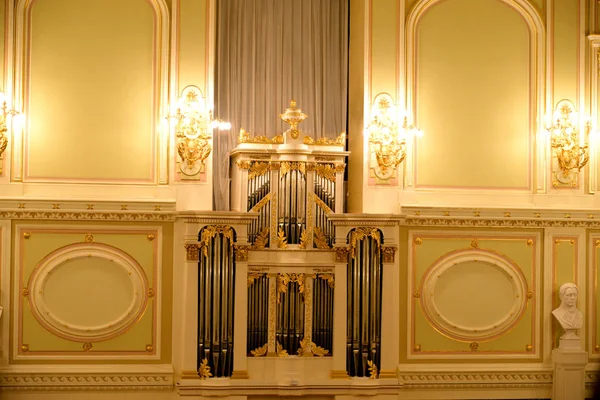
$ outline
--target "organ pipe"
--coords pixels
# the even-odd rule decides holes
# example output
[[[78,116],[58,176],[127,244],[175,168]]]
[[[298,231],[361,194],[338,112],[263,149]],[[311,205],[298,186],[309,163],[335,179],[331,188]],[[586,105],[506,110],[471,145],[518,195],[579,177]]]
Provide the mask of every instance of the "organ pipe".
[[[198,368],[205,358],[213,376],[218,377],[230,376],[233,369],[233,348],[234,292],[235,270],[233,252],[234,231],[229,227],[217,226],[211,226],[203,229],[200,233],[200,246],[203,250],[199,260],[198,283]]]
[[[348,292],[347,337],[347,371],[350,376],[366,377],[370,375],[368,363],[372,362],[380,370],[381,350],[380,346],[381,330],[382,272],[383,267],[380,247],[381,232],[373,229],[356,228],[349,235],[357,235],[352,240],[354,244],[348,266],[348,277],[347,288]]]

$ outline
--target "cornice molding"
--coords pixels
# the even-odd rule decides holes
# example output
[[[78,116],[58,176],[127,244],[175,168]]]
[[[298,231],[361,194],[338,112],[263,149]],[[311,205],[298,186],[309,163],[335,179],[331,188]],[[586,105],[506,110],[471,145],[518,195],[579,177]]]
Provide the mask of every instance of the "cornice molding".
[[[23,198],[19,199],[0,199],[0,219],[32,219],[55,220],[83,220],[114,221],[174,221],[176,216],[175,211],[175,202],[155,201],[150,202],[144,201],[103,201],[87,200],[77,201],[56,199],[50,200],[39,200]]]
[[[403,388],[412,389],[471,389],[475,388],[479,389],[488,388],[551,388],[552,384],[553,376],[552,372],[546,371],[516,371],[492,372],[471,372],[467,373],[455,372],[435,372],[425,373],[421,372],[399,373],[399,380]]]
[[[186,223],[193,224],[199,224],[203,223],[208,224],[231,225],[248,225],[257,219],[259,215],[257,212],[230,212],[208,211],[181,211],[177,213],[176,218],[182,220]]]
[[[72,368],[65,368],[59,365],[50,365],[54,368],[27,367],[0,369],[0,391],[55,391],[59,390],[74,391],[137,390],[164,390],[169,391],[173,389],[173,372],[170,366],[159,366],[155,367],[139,366],[139,372],[134,372],[133,368],[122,368],[122,366],[115,366],[114,370],[121,370],[121,372],[111,372],[104,366],[79,366],[80,372],[74,372]]]

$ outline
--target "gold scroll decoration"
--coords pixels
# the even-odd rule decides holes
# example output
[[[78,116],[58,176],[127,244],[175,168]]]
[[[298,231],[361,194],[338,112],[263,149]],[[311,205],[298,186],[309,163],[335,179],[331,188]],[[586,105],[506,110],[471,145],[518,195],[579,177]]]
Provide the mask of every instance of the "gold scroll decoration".
[[[251,248],[253,250],[263,250],[268,242],[269,240],[269,227],[265,227],[259,234],[256,238]]]
[[[307,145],[328,146],[338,146],[345,147],[345,142],[346,136],[345,132],[341,132],[335,139],[331,139],[325,138],[314,139],[308,136],[304,136],[303,143]]]
[[[247,133],[244,129],[240,129],[240,132],[238,136],[238,144],[246,143],[263,144],[283,144],[283,135],[278,135],[271,139],[270,139],[265,136],[256,136],[252,137],[248,131]]]
[[[250,249],[250,246],[246,245],[235,245],[234,249],[235,259],[237,261],[248,261],[248,253]]]
[[[304,175],[306,175],[306,163],[304,162],[296,162],[282,161],[280,164],[280,177],[284,177],[287,173],[293,170],[297,170]]]
[[[288,287],[289,282],[297,282],[299,289],[299,293],[304,294],[305,290],[304,281],[305,276],[304,273],[292,273],[290,274],[286,273],[279,273],[277,276],[277,303],[280,303],[280,293],[287,293]]]
[[[233,229],[229,226],[221,225],[213,225],[211,226],[207,226],[202,230],[200,243],[200,247],[205,257],[209,256],[208,255],[208,247],[210,240],[218,234],[222,234],[224,237],[228,238],[232,245],[234,240],[233,234],[234,235]]]
[[[313,341],[312,343],[308,338],[304,338],[300,343],[301,347],[297,350],[298,356],[315,356],[322,357],[328,354],[330,351],[316,345]]]
[[[381,246],[381,234],[378,228],[372,227],[359,227],[354,229],[351,233],[350,242],[350,254],[353,259],[356,253],[356,249],[358,241],[362,240],[367,237],[370,237],[374,239],[378,247]]]
[[[323,249],[330,250],[330,248],[327,239],[325,235],[320,227],[315,227],[314,230],[314,242],[317,248],[319,249]]]
[[[393,263],[395,260],[395,255],[397,251],[397,247],[393,246],[382,246],[382,250],[383,262],[388,263]]]

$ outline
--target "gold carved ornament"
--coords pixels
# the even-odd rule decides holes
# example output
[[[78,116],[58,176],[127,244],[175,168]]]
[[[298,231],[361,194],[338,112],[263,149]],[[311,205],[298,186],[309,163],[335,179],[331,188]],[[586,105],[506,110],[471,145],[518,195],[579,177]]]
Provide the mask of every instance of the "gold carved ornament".
[[[308,231],[310,231],[306,228],[302,230],[300,237],[300,243],[299,248],[304,249],[306,249],[306,247],[309,242],[309,235]],[[307,218],[307,220],[311,220],[309,219]]]
[[[248,261],[248,253],[250,249],[250,246],[246,245],[236,245],[234,248],[235,260],[238,261]]]
[[[314,242],[317,248],[319,249],[323,249],[330,250],[329,244],[326,236],[320,227],[315,227],[314,230]]]
[[[301,109],[296,107],[296,101],[292,100],[290,103],[290,107],[286,109],[284,113],[280,114],[280,118],[286,123],[290,125],[289,131],[292,138],[296,140],[299,136],[298,124],[308,117],[306,114],[302,113]]]
[[[285,357],[289,356],[287,350],[283,349],[282,345],[277,341],[276,344],[276,353],[278,357]]]
[[[266,162],[262,162],[252,161],[249,166],[248,179],[250,180],[263,175],[269,172],[270,170],[270,163]]]
[[[345,247],[334,247],[335,257],[335,262],[340,263],[346,263],[348,260],[349,248]]]
[[[305,292],[305,280],[304,282],[305,274],[303,273],[290,273],[292,274],[284,273],[279,273],[277,276],[277,303],[280,303],[280,293],[287,293],[288,289],[288,284],[291,282],[297,282],[298,284],[299,293],[304,294]]]
[[[248,287],[252,286],[253,283],[254,285],[255,280],[259,279],[265,275],[264,273],[248,273],[247,278]]]
[[[335,278],[333,274],[326,274],[318,273],[320,274],[315,274],[313,277],[313,279],[322,279],[327,281],[328,286],[332,289],[334,289],[335,283]]]
[[[252,250],[263,250],[267,244],[269,240],[269,229],[270,228],[266,227],[259,233],[251,247]]]
[[[250,352],[252,356],[257,357],[265,356],[267,354],[268,348],[268,343],[266,343],[266,344],[253,350]]]
[[[199,245],[205,257],[209,256],[208,255],[208,247],[210,243],[210,240],[218,234],[222,234],[225,238],[229,239],[230,244],[233,244],[234,238],[234,234],[233,230],[230,226],[218,225],[213,225],[211,226],[207,226],[202,230],[200,243]]]
[[[374,239],[378,248],[381,246],[381,233],[379,229],[374,227],[359,227],[351,231],[350,244],[350,254],[353,259],[356,254],[356,248],[359,241],[367,237],[370,237]]]
[[[261,199],[257,204],[250,209],[250,212],[257,212],[261,209],[270,201],[271,197],[271,193],[269,193]]]
[[[368,377],[371,379],[378,379],[378,370],[376,365],[372,360],[368,360],[367,362],[369,369],[370,376]]]
[[[277,242],[278,244],[278,248],[283,249],[287,248],[287,240],[285,234],[285,232],[280,228],[278,232]]]
[[[283,177],[287,175],[290,171],[295,170],[300,171],[301,174],[305,175],[306,173],[306,163],[304,162],[296,162],[282,161],[279,168],[280,172],[280,177]]]
[[[210,366],[208,364],[208,359],[204,358],[201,363],[200,368],[199,366],[198,373],[201,379],[206,379],[213,376],[210,370]]]
[[[300,347],[297,351],[298,356],[315,356],[322,357],[328,354],[329,350],[323,348],[310,341],[308,338],[304,338],[300,343]]]
[[[346,136],[345,132],[341,132],[335,139],[322,138],[316,139],[311,138],[313,137],[305,136],[303,142],[303,143],[307,145],[330,146],[338,146],[345,147],[345,142]]]
[[[591,125],[589,121],[585,124],[583,132],[580,132],[573,103],[568,100],[562,100],[556,104],[554,119],[552,125],[546,128],[550,138],[550,144],[553,156],[557,159],[558,171],[554,171],[554,175],[557,180],[553,182],[553,186],[557,187],[559,183],[566,184],[577,185],[576,176],[574,173],[579,171],[589,162],[589,150],[587,144],[582,144],[582,139],[589,135],[591,129]],[[582,138],[580,133],[584,133]]]
[[[382,246],[382,254],[383,262],[393,263],[395,260],[395,256],[397,249],[397,247],[391,246]]]
[[[238,136],[238,144],[248,143],[261,144],[282,144],[284,143],[283,139],[283,135],[278,135],[271,139],[270,139],[265,136],[255,136],[253,137],[247,132],[243,129],[240,129],[240,132]]]
[[[313,166],[313,168],[316,174],[321,177],[335,183],[336,179],[336,177],[337,167],[333,164],[325,164],[317,163],[317,164]]]

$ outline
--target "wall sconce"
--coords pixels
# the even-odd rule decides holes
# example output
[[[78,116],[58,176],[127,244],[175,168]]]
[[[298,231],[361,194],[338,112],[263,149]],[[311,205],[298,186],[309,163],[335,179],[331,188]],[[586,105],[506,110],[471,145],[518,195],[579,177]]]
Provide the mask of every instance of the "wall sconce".
[[[379,171],[378,175],[383,179],[388,179],[398,167],[406,157],[406,144],[408,136],[422,136],[422,132],[412,125],[409,125],[408,118],[404,116],[402,125],[398,126],[397,121],[399,117],[394,105],[392,97],[386,93],[380,93],[375,97],[373,105],[371,109],[371,121],[366,129],[371,147],[371,151],[375,156]]]
[[[550,137],[550,144],[553,158],[556,158],[556,162],[553,166],[553,186],[565,185],[576,187],[578,180],[578,172],[588,163],[589,157],[589,152],[588,145],[583,142],[591,131],[591,125],[589,121],[586,122],[581,133],[577,115],[573,103],[568,100],[562,100],[556,105],[552,124],[545,129]]]
[[[9,109],[6,101],[6,97],[4,93],[0,91],[0,160],[8,145],[8,117],[13,116],[19,114],[16,110]],[[0,167],[0,173],[2,170],[0,165]]]
[[[191,176],[195,175],[203,171],[207,157],[210,155],[212,149],[209,141],[212,137],[212,129],[227,130],[231,128],[231,124],[227,122],[217,119],[213,119],[212,110],[206,107],[205,102],[200,89],[196,86],[190,85],[183,89],[177,105],[177,110],[175,114],[171,116],[176,122],[176,145],[178,154],[180,158],[179,169],[184,175]]]

